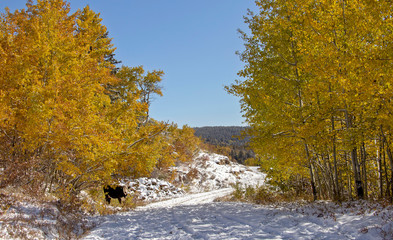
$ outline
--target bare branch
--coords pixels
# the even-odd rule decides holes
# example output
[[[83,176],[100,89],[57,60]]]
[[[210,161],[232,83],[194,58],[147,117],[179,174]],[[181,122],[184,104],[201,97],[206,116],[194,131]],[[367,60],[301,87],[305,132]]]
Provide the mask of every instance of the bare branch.
[[[272,73],[273,76],[280,78],[287,81],[292,81],[299,82],[299,80],[295,79],[291,79],[280,75],[276,73]]]
[[[292,66],[297,66],[297,63],[294,63],[290,62],[279,53],[278,55],[281,57],[279,58],[281,58],[288,64]]]
[[[163,128],[160,129],[160,130],[153,134],[142,138],[129,145],[127,148],[128,149],[134,146],[140,142],[144,140],[150,139],[153,138],[159,134],[166,129],[169,124],[167,123],[165,123],[163,127]]]

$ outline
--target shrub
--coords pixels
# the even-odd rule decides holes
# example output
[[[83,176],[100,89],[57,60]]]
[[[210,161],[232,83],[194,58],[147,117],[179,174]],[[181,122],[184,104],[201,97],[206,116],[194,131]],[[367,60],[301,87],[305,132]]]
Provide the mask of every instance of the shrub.
[[[256,192],[255,188],[251,186],[247,186],[245,190],[245,199],[248,201],[252,201],[255,196]]]
[[[267,186],[259,186],[255,187],[251,186],[243,187],[238,183],[233,186],[234,190],[232,193],[230,200],[239,201],[245,201],[257,204],[269,204],[283,202],[287,202],[296,201],[300,199],[303,200],[310,200],[305,196],[297,196],[292,191],[284,192],[280,192],[274,189],[271,189]]]
[[[234,199],[235,200],[242,200],[243,198],[244,191],[242,187],[238,181],[234,186],[233,184],[234,191],[232,192],[232,196]]]

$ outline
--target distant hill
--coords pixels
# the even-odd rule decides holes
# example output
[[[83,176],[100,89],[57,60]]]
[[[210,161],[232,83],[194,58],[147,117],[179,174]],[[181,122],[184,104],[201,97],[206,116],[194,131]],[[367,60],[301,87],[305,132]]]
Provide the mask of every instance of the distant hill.
[[[247,149],[247,144],[250,138],[248,137],[244,138],[240,137],[243,131],[247,129],[247,127],[235,126],[210,126],[206,127],[200,127],[194,128],[196,136],[202,138],[205,143],[218,147],[214,150],[218,152],[217,153],[225,155],[238,162],[244,164],[245,160],[249,158],[253,158],[255,155],[252,150]]]
[[[241,139],[237,138],[242,135],[240,133],[248,127],[234,126],[208,126],[206,127],[200,127],[194,128],[196,136],[202,138],[207,143],[215,145],[226,146],[243,146],[247,144],[250,138]]]

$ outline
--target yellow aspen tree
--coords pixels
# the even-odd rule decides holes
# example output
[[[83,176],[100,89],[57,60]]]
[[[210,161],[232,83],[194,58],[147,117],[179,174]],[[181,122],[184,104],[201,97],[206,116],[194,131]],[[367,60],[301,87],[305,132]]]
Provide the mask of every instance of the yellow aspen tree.
[[[114,154],[115,159],[118,164],[118,175],[135,177],[148,176],[152,172],[162,153],[162,145],[166,143],[162,136],[168,127],[166,123],[156,121],[148,118],[149,108],[152,95],[154,94],[163,95],[158,85],[162,81],[163,71],[153,71],[146,74],[142,66],[136,67],[132,67],[122,66],[116,74],[118,82],[111,84],[108,88],[108,93],[111,98],[111,102],[109,109],[108,119],[120,141]]]
[[[112,53],[113,49],[109,39],[99,39],[106,32],[106,28],[100,24],[101,19],[88,8],[70,15],[69,5],[60,0],[38,1],[35,5],[30,1],[25,9],[3,14],[1,24],[1,52],[5,67],[0,76],[1,93],[7,92],[7,95],[1,94],[1,110],[3,122],[2,129],[2,139],[10,139],[7,152],[19,153],[19,160],[26,162],[37,175],[44,174],[46,182],[54,182],[61,191],[76,191],[95,181],[108,176],[112,173],[114,164],[109,161],[113,138],[110,124],[106,120],[106,108],[111,102],[105,91],[104,85],[116,80],[110,74],[110,70],[104,60],[105,54]],[[90,53],[88,44],[96,48]],[[94,15],[93,19],[84,17],[88,15]],[[32,165],[35,161],[39,161],[36,165]]]
[[[303,132],[307,126],[312,108],[303,92],[309,76],[301,71],[303,62],[299,46],[302,36],[293,25],[293,22],[301,21],[303,16],[295,13],[296,3],[284,1],[255,1],[259,8],[258,14],[252,15],[246,20],[252,32],[251,37],[243,33],[246,49],[240,56],[243,61],[247,63],[244,69],[239,72],[239,76],[246,78],[243,82],[239,81],[227,89],[230,93],[240,96],[244,115],[251,128],[250,132],[253,136],[251,145],[264,163],[266,163],[265,169],[273,169],[279,181],[286,180],[297,174],[305,174],[307,167],[312,175],[311,157],[307,162],[306,151],[309,139]],[[291,164],[296,162],[296,168],[291,168]],[[288,158],[294,160],[289,163]]]
[[[390,1],[362,2],[346,0],[336,1],[270,1],[261,0],[255,1],[260,11],[246,19],[251,31],[250,37],[243,33],[246,50],[239,56],[247,64],[238,74],[246,79],[237,82],[228,88],[229,92],[240,97],[244,115],[251,127],[252,145],[258,155],[266,159],[261,161],[274,173],[282,174],[282,169],[291,169],[285,174],[293,174],[304,172],[290,167],[299,166],[308,167],[310,171],[309,177],[311,184],[318,178],[318,188],[326,189],[328,196],[338,198],[344,190],[351,193],[353,187],[358,198],[367,197],[367,185],[375,170],[370,162],[369,151],[375,151],[375,139],[381,134],[381,144],[388,157],[392,156],[390,148],[390,112],[391,90],[391,45],[392,7]],[[355,183],[342,178],[349,175],[350,169]],[[348,159],[351,160],[352,169],[348,168]],[[319,175],[314,176],[313,171]]]

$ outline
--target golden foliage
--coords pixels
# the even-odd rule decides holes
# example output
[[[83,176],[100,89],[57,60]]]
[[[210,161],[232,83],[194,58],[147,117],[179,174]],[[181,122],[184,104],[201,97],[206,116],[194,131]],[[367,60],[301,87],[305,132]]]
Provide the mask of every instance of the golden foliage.
[[[118,71],[114,71],[115,67],[110,59],[115,49],[99,15],[87,7],[70,15],[70,5],[62,0],[42,0],[34,4],[29,0],[26,9],[18,10],[12,13],[8,10],[0,16],[0,59],[1,63],[0,76],[0,187],[10,184],[36,184],[41,190],[56,192],[62,199],[68,199],[83,189],[102,183],[110,183],[118,176],[136,177],[149,175],[158,165],[166,167],[172,165],[175,160],[185,161],[191,158],[199,141],[194,139],[192,129],[186,127],[182,129],[148,118],[152,95],[162,95],[160,84],[164,73],[160,71],[145,72],[142,66],[132,68],[124,66]]]
[[[272,169],[270,177],[289,180],[291,176],[299,174],[303,177],[307,177],[318,187],[320,196],[338,197],[344,194],[351,198],[354,191],[360,199],[367,194],[367,186],[374,195],[384,187],[389,188],[388,178],[393,174],[385,172],[383,185],[377,178],[382,179],[382,170],[381,153],[390,156],[391,129],[392,125],[391,117],[392,83],[392,41],[392,3],[388,1],[303,1],[275,1],[260,0],[256,1],[259,11],[255,14],[251,13],[246,19],[252,35],[242,33],[246,49],[239,57],[247,64],[238,75],[246,79],[238,82],[227,88],[228,92],[240,97],[244,115],[251,127],[250,134],[254,136],[251,144],[266,169]],[[375,165],[379,166],[379,173],[375,173]],[[348,175],[353,175],[352,181],[347,179]],[[393,164],[393,159],[389,156],[389,161]]]

